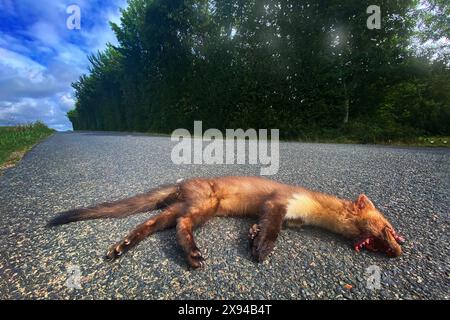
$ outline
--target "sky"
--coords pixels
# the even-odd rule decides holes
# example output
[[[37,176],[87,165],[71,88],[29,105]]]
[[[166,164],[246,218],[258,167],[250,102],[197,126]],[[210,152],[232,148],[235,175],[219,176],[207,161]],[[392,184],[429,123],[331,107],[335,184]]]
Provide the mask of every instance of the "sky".
[[[47,0],[43,1],[29,0],[0,0],[0,126],[20,124],[41,120],[50,127],[59,131],[72,130],[72,126],[66,115],[67,111],[74,108],[74,91],[71,86],[83,73],[87,73],[88,63],[87,56],[105,48],[107,43],[117,44],[117,40],[109,25],[109,21],[120,22],[120,8],[126,8],[126,0]],[[66,23],[74,21],[71,17],[72,12],[65,12],[70,5],[77,5],[80,10],[80,29],[69,29]]]

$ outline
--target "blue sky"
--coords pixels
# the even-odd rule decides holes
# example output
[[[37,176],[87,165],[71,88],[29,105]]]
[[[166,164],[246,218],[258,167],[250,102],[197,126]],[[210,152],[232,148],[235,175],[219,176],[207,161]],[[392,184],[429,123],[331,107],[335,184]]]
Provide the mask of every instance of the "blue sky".
[[[107,42],[118,44],[115,36],[109,26],[109,21],[120,22],[120,8],[126,7],[126,0],[80,0],[76,1],[54,0],[39,1],[33,0],[0,0],[0,126],[17,124],[40,120],[56,130],[71,130],[72,126],[65,113],[74,107],[73,89],[70,84],[87,71],[88,64],[87,55],[103,49]],[[78,5],[81,13],[81,30],[69,30],[66,25],[66,21],[70,15],[66,11],[67,7],[74,4]]]

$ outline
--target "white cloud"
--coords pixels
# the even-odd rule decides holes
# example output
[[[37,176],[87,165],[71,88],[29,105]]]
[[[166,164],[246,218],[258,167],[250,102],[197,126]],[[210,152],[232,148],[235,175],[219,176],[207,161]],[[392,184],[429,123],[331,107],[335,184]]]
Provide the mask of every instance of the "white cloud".
[[[75,104],[75,100],[74,99],[70,93],[66,92],[67,93],[62,94],[59,99],[62,105],[66,107],[66,111],[68,111],[73,108],[74,104]]]
[[[117,40],[109,25],[109,21],[120,22],[120,14],[119,7],[126,7],[126,0],[114,0],[104,4],[97,1],[79,0],[77,2],[81,9],[81,30],[67,30],[66,21],[68,15],[65,10],[70,3],[57,0],[49,0],[44,3],[32,0],[15,1],[8,0],[0,0],[0,5],[6,14],[21,22],[13,27],[14,31],[0,31],[0,125],[7,125],[42,120],[51,127],[60,130],[70,129],[71,125],[66,116],[66,112],[74,107],[73,89],[70,84],[77,80],[80,75],[87,72],[88,64],[87,55],[104,49],[107,42],[117,44]]]
[[[17,76],[19,74],[21,74],[28,78],[31,81],[38,81],[42,78],[42,74],[46,68],[25,56],[3,48],[0,48],[0,64],[2,67],[0,70],[0,79],[6,79]]]
[[[60,36],[57,30],[53,24],[40,20],[34,24],[24,33],[28,36],[38,40],[43,44],[51,46],[57,46],[61,41]]]
[[[72,127],[66,116],[66,112],[74,107],[74,103],[70,82],[76,79],[79,74],[79,70],[70,73],[71,66],[59,62],[46,67],[22,55],[0,47],[0,89],[0,125],[9,125],[19,123],[25,123],[39,120],[43,121],[52,127],[58,130],[67,130]]]
[[[27,123],[39,120],[45,122],[48,126],[57,130],[70,130],[72,127],[66,116],[67,110],[61,108],[59,102],[52,98],[41,98],[37,99],[33,98],[21,98],[19,101],[11,102],[4,101],[0,102],[0,125],[10,125],[20,123]]]
[[[30,49],[28,48],[26,44],[24,44],[25,41],[20,42],[16,38],[5,33],[0,31],[0,47],[6,48],[7,47],[10,51],[22,53],[30,53]]]
[[[109,22],[113,22],[120,25],[120,16],[121,18],[120,8],[123,8],[127,5],[125,0],[114,1],[114,7],[108,9],[101,13],[96,19],[97,22],[92,29],[88,32],[83,32],[83,27],[81,31],[81,35],[84,39],[91,53],[95,53],[100,50],[104,49],[106,44],[110,43],[117,46],[118,42],[114,33],[109,26]]]
[[[0,47],[0,86],[3,90],[0,90],[0,101],[3,100],[13,101],[23,97],[41,97],[51,95],[67,89],[67,84],[62,82],[46,67],[36,62],[25,56]]]

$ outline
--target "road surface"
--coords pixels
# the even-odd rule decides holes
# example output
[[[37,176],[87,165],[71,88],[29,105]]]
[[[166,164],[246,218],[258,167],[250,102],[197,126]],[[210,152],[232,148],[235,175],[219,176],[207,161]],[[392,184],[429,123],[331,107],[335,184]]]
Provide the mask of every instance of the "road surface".
[[[174,229],[153,235],[113,263],[104,262],[103,256],[110,245],[119,240],[133,227],[150,214],[142,214],[121,220],[101,220],[80,222],[49,229],[44,227],[47,220],[63,210],[121,198],[145,191],[159,184],[173,182],[180,178],[225,175],[258,175],[259,165],[174,165],[169,157],[174,144],[169,138],[124,134],[83,132],[79,133],[57,133],[32,149],[16,167],[6,170],[0,178],[0,298],[81,299],[105,298],[124,299],[248,299],[449,299],[449,231],[450,149],[383,147],[385,146],[284,143],[280,146],[280,168],[274,179],[353,199],[360,193],[366,193],[407,239],[402,257],[393,259],[374,253],[354,251],[349,241],[328,232],[311,228],[283,230],[272,255],[261,265],[250,260],[246,233],[253,220],[232,218],[216,218],[196,231],[196,239],[207,261],[205,270],[189,270],[175,240]],[[376,270],[380,271],[380,287],[376,287]]]

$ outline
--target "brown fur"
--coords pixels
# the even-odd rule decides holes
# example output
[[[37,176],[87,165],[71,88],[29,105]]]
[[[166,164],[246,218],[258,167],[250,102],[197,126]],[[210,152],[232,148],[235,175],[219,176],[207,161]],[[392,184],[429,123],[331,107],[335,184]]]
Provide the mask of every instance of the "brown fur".
[[[362,195],[354,202],[340,199],[332,196],[258,177],[231,177],[210,178],[208,179],[191,179],[175,185],[161,187],[131,198],[103,204],[85,209],[77,209],[65,212],[51,220],[49,224],[54,225],[89,219],[123,217],[134,213],[158,209],[164,209],[160,214],[147,220],[129,233],[124,240],[111,247],[106,256],[110,259],[116,258],[154,232],[176,226],[177,239],[186,256],[188,263],[193,267],[200,267],[204,265],[204,260],[194,240],[193,230],[215,216],[246,216],[259,218],[259,224],[251,230],[252,255],[258,261],[263,261],[272,250],[284,221],[296,224],[307,224],[322,227],[351,238],[366,234],[375,235],[390,243],[397,256],[401,253],[385,233],[385,227],[393,228],[385,218],[373,205],[368,198]]]

